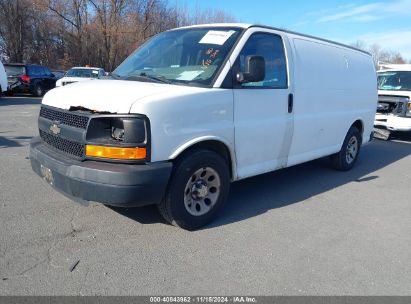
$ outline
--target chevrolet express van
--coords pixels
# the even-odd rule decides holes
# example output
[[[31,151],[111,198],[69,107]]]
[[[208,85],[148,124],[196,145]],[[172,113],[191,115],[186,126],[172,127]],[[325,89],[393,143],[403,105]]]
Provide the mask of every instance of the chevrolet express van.
[[[32,169],[54,187],[68,196],[81,201],[93,201],[115,206],[137,206],[156,204],[163,217],[171,224],[190,230],[198,228],[210,222],[227,199],[231,182],[330,155],[335,169],[350,170],[356,162],[362,145],[371,140],[377,102],[377,88],[376,75],[372,59],[368,53],[337,43],[270,27],[240,24],[215,24],[180,28],[160,33],[130,55],[112,74],[112,79],[76,83],[51,90],[43,98],[38,121],[40,136],[31,141],[30,156]]]

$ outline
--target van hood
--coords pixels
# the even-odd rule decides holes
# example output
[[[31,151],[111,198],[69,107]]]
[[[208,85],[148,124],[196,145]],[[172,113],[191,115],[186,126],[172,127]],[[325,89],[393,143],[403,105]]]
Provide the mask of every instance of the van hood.
[[[131,107],[133,103],[145,97],[163,93],[170,90],[183,90],[188,87],[156,83],[119,80],[95,80],[89,81],[78,82],[65,86],[56,88],[49,91],[42,100],[42,104],[67,110],[71,107],[80,107],[99,112],[104,112],[124,114],[129,113]]]

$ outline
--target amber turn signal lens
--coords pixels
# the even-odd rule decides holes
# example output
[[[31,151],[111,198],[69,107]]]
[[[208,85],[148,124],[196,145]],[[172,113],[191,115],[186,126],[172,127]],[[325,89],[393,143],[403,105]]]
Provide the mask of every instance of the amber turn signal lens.
[[[115,147],[100,146],[90,145],[86,145],[86,156],[97,157],[102,158],[121,159],[134,160],[138,160],[145,159],[147,155],[147,151],[145,147],[141,148],[142,147],[123,148]]]

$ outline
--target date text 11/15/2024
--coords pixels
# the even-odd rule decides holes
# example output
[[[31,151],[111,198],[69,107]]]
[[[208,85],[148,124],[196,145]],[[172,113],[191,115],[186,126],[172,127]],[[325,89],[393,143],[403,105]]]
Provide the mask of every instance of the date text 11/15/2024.
[[[186,296],[157,296],[153,297],[150,297],[150,303],[257,303],[256,297],[240,296],[232,296],[228,297],[224,296],[192,296],[194,297]]]

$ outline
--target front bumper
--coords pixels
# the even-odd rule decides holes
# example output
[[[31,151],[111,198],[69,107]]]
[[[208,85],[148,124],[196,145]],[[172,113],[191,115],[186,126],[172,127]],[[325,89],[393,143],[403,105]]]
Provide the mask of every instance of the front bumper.
[[[172,163],[168,162],[162,162],[146,164],[128,164],[110,163],[94,161],[80,161],[74,160],[63,155],[48,147],[39,137],[34,137],[30,144],[30,155],[31,165],[34,171],[56,189],[70,198],[81,202],[94,201],[109,205],[126,207],[158,204],[162,199],[164,195],[172,169]]]
[[[411,117],[403,117],[391,115],[376,114],[374,124],[376,126],[384,127],[392,131],[411,131]]]
[[[24,93],[31,92],[32,90],[32,86],[29,84],[23,83],[19,81],[11,84],[9,84],[9,90],[14,92],[17,93]]]

